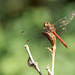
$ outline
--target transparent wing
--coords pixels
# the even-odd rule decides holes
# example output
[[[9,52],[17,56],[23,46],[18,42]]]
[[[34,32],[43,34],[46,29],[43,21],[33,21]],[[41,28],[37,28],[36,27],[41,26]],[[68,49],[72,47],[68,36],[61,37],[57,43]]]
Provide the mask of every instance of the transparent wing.
[[[65,30],[66,24],[67,26],[69,22],[70,23],[73,19],[73,18],[75,15],[75,11],[71,11],[70,14],[65,17],[60,19],[57,21],[55,21],[57,22],[53,24],[56,29],[58,29],[58,28],[62,30]]]

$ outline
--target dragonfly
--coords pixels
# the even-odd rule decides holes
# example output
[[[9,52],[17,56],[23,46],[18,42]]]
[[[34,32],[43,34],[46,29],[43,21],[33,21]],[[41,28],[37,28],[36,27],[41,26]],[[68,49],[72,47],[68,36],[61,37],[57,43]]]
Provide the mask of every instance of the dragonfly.
[[[75,12],[73,10],[70,15],[59,20],[54,24],[53,25],[48,22],[45,22],[44,25],[44,29],[46,32],[50,32],[54,34],[61,42],[68,50],[69,48],[65,42],[59,37],[55,30],[57,29],[53,26],[55,26],[60,25],[58,27],[59,29],[59,27],[63,29],[61,30],[65,30],[65,26],[69,24],[67,23],[70,23],[72,21],[75,14]],[[49,38],[45,32],[42,33],[47,37],[48,37],[48,40]]]
[[[54,34],[61,42],[68,50],[69,48],[65,42],[60,38],[56,32],[58,29],[61,29],[62,31],[66,29],[66,27],[73,19],[75,15],[75,11],[71,11],[70,14],[65,17],[62,18],[57,21],[53,24],[51,24],[48,22],[44,22],[44,30],[47,30]],[[24,31],[21,31],[21,33],[24,33]],[[29,40],[28,39],[28,41],[29,41]]]

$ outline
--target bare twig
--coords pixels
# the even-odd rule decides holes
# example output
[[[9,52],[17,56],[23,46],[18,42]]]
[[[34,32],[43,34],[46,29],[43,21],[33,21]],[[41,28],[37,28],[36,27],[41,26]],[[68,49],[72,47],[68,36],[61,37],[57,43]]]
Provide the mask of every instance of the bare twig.
[[[52,73],[50,69],[49,70],[49,66],[48,64],[46,70],[48,71],[48,75],[52,75]]]
[[[53,53],[52,56],[52,75],[54,75],[54,63],[55,57],[55,53]]]
[[[52,51],[49,47],[47,48],[50,52],[51,50],[52,55],[52,71],[50,73],[50,69],[47,70],[49,74],[50,75],[54,75],[54,66],[55,54],[55,50],[57,48],[53,48],[51,49],[55,49],[53,50]]]
[[[37,62],[35,62],[33,58],[29,49],[28,45],[25,45],[26,50],[29,56],[28,63],[28,65],[33,67],[38,71],[39,75],[42,75],[38,66]]]

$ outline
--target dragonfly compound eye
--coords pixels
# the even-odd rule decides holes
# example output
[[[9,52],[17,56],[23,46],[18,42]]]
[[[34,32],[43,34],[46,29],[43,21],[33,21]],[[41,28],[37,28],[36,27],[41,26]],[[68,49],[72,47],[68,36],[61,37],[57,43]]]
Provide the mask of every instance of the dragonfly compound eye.
[[[46,27],[50,25],[50,23],[48,22],[44,22],[44,27]]]

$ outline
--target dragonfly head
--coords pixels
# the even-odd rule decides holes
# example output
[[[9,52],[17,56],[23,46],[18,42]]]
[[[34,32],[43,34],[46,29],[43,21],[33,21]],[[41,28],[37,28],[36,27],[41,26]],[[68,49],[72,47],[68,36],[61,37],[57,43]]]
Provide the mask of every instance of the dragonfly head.
[[[49,30],[50,27],[50,23],[48,22],[44,22],[44,30]]]
[[[51,24],[49,22],[44,22],[44,27],[47,27]]]

